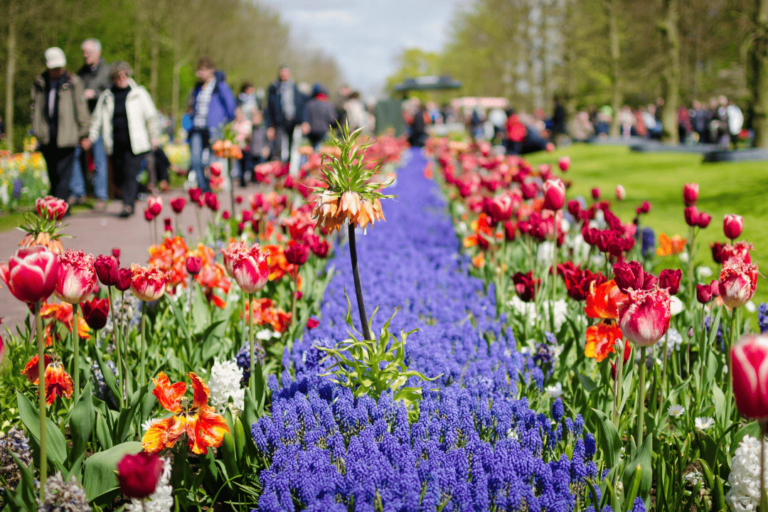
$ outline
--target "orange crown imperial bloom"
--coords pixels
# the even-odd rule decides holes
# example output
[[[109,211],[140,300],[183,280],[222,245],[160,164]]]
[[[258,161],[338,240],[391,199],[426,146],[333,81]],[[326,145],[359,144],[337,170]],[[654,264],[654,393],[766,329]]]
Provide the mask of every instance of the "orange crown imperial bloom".
[[[586,300],[585,314],[590,318],[601,319],[618,319],[618,307],[619,303],[626,299],[626,295],[621,292],[616,284],[615,280],[610,280],[596,287],[594,280],[590,286],[590,292]]]
[[[356,227],[365,228],[369,225],[373,226],[375,221],[385,221],[380,199],[376,198],[372,201],[361,197],[356,191],[346,191],[339,197],[326,189],[316,200],[312,215],[317,218],[317,226],[323,226],[331,233],[340,229],[345,220]]]
[[[205,455],[208,447],[218,447],[222,444],[224,434],[230,431],[223,417],[215,413],[213,408],[208,405],[209,388],[193,371],[188,374],[192,382],[193,400],[190,406],[186,395],[186,382],[171,384],[167,376],[162,371],[154,381],[155,385],[154,394],[163,408],[173,413],[171,417],[154,422],[144,436],[142,442],[145,452],[156,453],[167,448],[172,448],[182,435],[186,434],[189,448],[195,453]]]

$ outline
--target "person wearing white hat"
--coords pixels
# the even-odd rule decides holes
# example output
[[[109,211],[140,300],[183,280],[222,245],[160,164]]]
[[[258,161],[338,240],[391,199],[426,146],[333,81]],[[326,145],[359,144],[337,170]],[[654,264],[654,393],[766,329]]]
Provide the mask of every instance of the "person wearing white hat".
[[[83,84],[79,78],[66,70],[66,56],[58,46],[46,49],[44,56],[47,70],[40,74],[33,83],[31,90],[32,130],[37,139],[46,162],[50,184],[50,194],[65,201],[68,197],[70,181],[75,154],[75,149],[88,134],[90,115],[85,101]]]

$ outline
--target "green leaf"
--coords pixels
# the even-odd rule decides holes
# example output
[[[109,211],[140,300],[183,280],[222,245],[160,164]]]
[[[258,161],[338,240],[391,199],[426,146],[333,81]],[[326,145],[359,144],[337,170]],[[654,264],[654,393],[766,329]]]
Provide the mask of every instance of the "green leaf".
[[[100,348],[94,345],[94,350],[97,358],[98,364],[104,378],[105,382],[115,398],[116,398],[122,395],[118,382],[111,368],[106,363]]]
[[[96,453],[90,457],[85,461],[83,483],[88,501],[91,501],[111,491],[115,490],[118,486],[118,481],[115,472],[117,464],[125,454],[136,454],[143,450],[141,442],[128,442],[117,445],[105,451]]]
[[[724,393],[716,383],[713,383],[712,392],[713,390],[713,401],[715,410],[715,414],[718,424],[722,425],[724,424],[725,408],[726,401]]]
[[[596,409],[592,409],[599,419],[596,423],[600,433],[598,440],[602,451],[606,467],[611,468],[615,466],[618,462],[622,446],[621,439],[617,428],[604,412]]]
[[[586,393],[588,394],[598,388],[598,386],[589,376],[578,373],[577,375],[580,382]]]
[[[84,456],[88,442],[96,422],[96,411],[93,405],[92,396],[91,382],[88,382],[83,390],[82,394],[79,401],[72,410],[69,423],[72,442],[72,447],[70,451],[69,458],[70,465],[77,459]]]
[[[176,323],[181,329],[182,333],[185,338],[189,337],[189,332],[187,326],[187,321],[184,317],[183,313],[176,300],[173,300],[170,296],[166,295],[167,301],[170,305],[173,313],[176,319]]]
[[[50,418],[45,417],[46,433],[46,449],[48,458],[56,467],[63,467],[67,457],[67,448],[66,439],[56,425]],[[34,407],[27,397],[17,390],[16,396],[19,411],[19,415],[27,430],[38,446],[40,443],[40,421],[38,409]]]
[[[653,449],[653,434],[649,434],[646,438],[633,460],[626,465],[622,479],[625,489],[630,489],[635,479],[640,478],[638,488],[637,495],[646,502],[651,488],[653,467],[652,465]],[[629,506],[631,510],[631,502]]]

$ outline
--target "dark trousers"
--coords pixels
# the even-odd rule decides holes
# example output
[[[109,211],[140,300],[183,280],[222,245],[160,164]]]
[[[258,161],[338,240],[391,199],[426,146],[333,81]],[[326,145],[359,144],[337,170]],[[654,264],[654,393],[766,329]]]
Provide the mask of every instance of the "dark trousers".
[[[124,206],[129,207],[133,210],[138,193],[138,184],[137,177],[141,169],[143,161],[147,153],[134,154],[130,148],[126,146],[115,146],[111,158],[113,174],[116,184],[120,187]]]
[[[327,132],[310,132],[307,136],[314,150],[317,150],[320,145],[324,140]]]
[[[41,150],[46,163],[50,186],[50,195],[60,199],[67,200],[69,193],[69,187],[72,170],[75,159],[75,147],[70,147],[60,148],[54,145],[42,146]]]

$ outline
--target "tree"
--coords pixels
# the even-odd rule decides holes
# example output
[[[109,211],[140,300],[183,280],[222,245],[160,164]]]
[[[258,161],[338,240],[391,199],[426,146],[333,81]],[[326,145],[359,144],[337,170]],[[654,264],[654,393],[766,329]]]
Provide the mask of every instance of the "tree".
[[[661,34],[664,47],[665,60],[662,78],[664,104],[662,108],[662,121],[663,131],[662,140],[676,145],[679,141],[677,114],[679,99],[680,77],[680,42],[678,25],[679,21],[679,0],[661,0],[661,17],[658,24],[658,28]]]
[[[750,53],[751,75],[751,101],[753,113],[754,145],[760,148],[768,148],[768,91],[765,90],[768,86],[768,0],[754,0],[754,6],[752,20],[754,27],[754,38]]]

